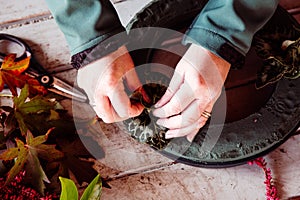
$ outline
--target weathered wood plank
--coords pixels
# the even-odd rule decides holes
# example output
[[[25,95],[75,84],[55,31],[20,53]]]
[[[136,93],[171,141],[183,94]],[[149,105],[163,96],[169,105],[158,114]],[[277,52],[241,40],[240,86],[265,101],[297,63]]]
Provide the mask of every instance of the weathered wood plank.
[[[16,23],[16,24],[20,23],[22,24],[27,23],[33,20],[46,17],[51,15],[46,3],[44,0],[25,0],[21,1],[15,0],[8,1],[4,0],[0,0],[3,1],[4,8],[1,9],[0,14],[0,27],[5,28],[3,27],[9,26]],[[121,16],[121,21],[124,26],[127,24],[134,15],[137,12],[148,3],[152,1],[150,0],[134,1],[134,7],[132,1],[122,0],[111,0],[120,16]]]
[[[93,126],[93,131],[89,131],[93,134],[89,134],[101,147],[105,153],[105,157],[97,161],[97,167],[104,178],[111,179],[121,176],[125,176],[161,167],[167,165],[173,161],[152,150],[149,146],[139,143],[129,136],[124,129],[122,123],[108,124],[102,123],[104,122],[99,122]],[[72,110],[76,117],[79,112],[81,116],[86,116],[90,115],[91,117],[95,116],[91,108],[89,107],[82,108],[82,104],[78,104],[78,108]],[[91,149],[88,142],[83,141],[88,150],[93,154],[97,154],[98,149]],[[107,172],[107,167],[109,169]]]
[[[172,161],[155,152],[146,146],[138,143],[126,136],[121,126],[105,125],[101,124],[101,128],[93,137],[102,147],[106,154],[104,159],[99,159],[96,165],[98,170],[104,178],[112,179],[108,182],[113,189],[104,189],[102,199],[240,199],[265,199],[264,196],[265,191],[263,183],[264,179],[262,171],[258,167],[242,166],[226,169],[206,169],[196,168],[180,164],[172,165]],[[69,65],[69,52],[63,36],[53,20],[47,20],[33,24],[25,25],[7,30],[5,32],[24,38],[32,47],[39,62],[49,69],[55,68],[59,66]],[[268,160],[273,172],[282,199],[286,199],[287,197],[300,195],[300,182],[298,178],[300,175],[300,158],[300,136],[295,136],[289,140],[281,147],[267,156]],[[23,7],[19,6],[17,11],[10,5],[14,5],[18,2],[14,0],[12,1],[5,1],[6,13],[22,13],[23,19],[29,16],[28,13],[32,13],[39,14],[44,12],[44,1],[28,0],[21,1],[32,5],[23,13]],[[120,15],[123,16],[122,23],[125,24],[129,21],[135,11],[141,9],[131,5],[136,3],[142,6],[149,0],[145,1],[127,1],[115,4]],[[83,115],[87,112],[92,113],[89,106],[78,104],[74,108]],[[60,74],[60,76],[71,82],[74,81],[75,74],[75,70]],[[2,18],[2,12],[1,10],[0,22],[6,23],[10,20],[19,20],[13,14],[5,15],[8,17]],[[64,103],[69,106],[72,104],[69,100]],[[36,7],[43,7],[41,11]]]
[[[15,0],[8,1],[2,0],[4,6],[0,12],[0,25],[15,22],[26,19],[30,21],[30,18],[35,18],[39,16],[42,16],[50,14],[47,5],[44,0],[25,0],[21,1]],[[143,7],[151,1],[151,0],[134,1],[134,7],[132,1],[124,0],[111,0],[114,4],[121,18],[122,24],[126,25],[134,15],[137,12]],[[284,8],[289,9],[294,9],[300,7],[299,1],[289,0],[282,0],[280,3]]]
[[[143,174],[139,174],[107,182],[113,189],[108,189],[104,188],[103,193],[103,199],[179,199],[177,200],[186,199],[232,199],[236,200],[247,199],[265,199],[264,175],[261,169],[255,166],[249,166],[247,165],[224,169],[207,169],[191,167],[181,164],[176,164],[154,172]],[[300,181],[298,178],[300,175],[300,160],[298,159],[300,155],[299,149],[300,145],[300,137],[299,135],[292,138],[279,148],[266,157],[273,174],[274,180],[279,192],[280,199],[286,199],[289,197],[300,195]]]
[[[27,42],[31,47],[37,60],[44,66],[49,69],[59,66],[63,64],[69,64],[70,56],[67,44],[62,33],[58,28],[54,21],[55,20],[48,20],[37,23],[25,25],[6,30],[1,32],[14,35],[21,38]]]
[[[125,171],[137,169],[149,165],[160,163],[169,162],[168,159],[155,152],[146,146],[137,143],[122,131],[119,131],[121,127],[110,125],[102,125],[102,131],[98,128],[98,134],[94,135],[95,140],[99,143],[106,153],[105,159],[99,161],[99,166],[107,165],[114,170],[114,174]],[[48,20],[11,29],[6,30],[5,33],[12,34],[23,39],[30,44],[38,61],[48,69],[53,69],[65,65],[69,66],[69,53],[68,48],[62,33],[61,33],[53,20]],[[95,114],[87,104],[86,105],[76,102],[72,105],[70,101],[63,101],[63,105],[67,107],[71,113],[82,118],[86,118],[89,114],[91,118],[95,116]],[[72,83],[75,80],[76,70],[65,72],[57,75],[65,80]],[[113,174],[111,171],[105,174],[109,176]]]
[[[43,21],[36,23],[19,26],[14,27],[0,32],[10,34],[19,37],[29,44],[33,52],[34,56],[39,63],[48,70],[52,71],[56,71],[62,68],[66,68],[73,69],[64,72],[55,74],[55,75],[63,80],[67,81],[68,83],[73,84],[76,78],[76,70],[71,68],[70,61],[70,55],[67,44],[62,33],[57,26],[54,20],[53,19],[49,20]],[[61,103],[71,112],[72,110],[72,105],[70,100],[66,100]]]
[[[10,1],[4,0],[0,0],[2,6],[0,12],[0,25],[16,22],[20,20],[33,18],[44,15],[50,14],[50,13],[46,4],[44,0],[21,0],[23,1],[15,0],[8,0]]]
[[[52,19],[50,20],[42,21],[38,23],[29,24],[9,29],[1,32],[6,33],[14,35],[21,38],[29,44],[37,61],[48,70],[54,70],[60,68],[71,68],[70,61],[70,55],[68,47],[64,37],[62,33],[57,26],[54,20]],[[65,72],[57,75],[61,78],[63,78],[73,84],[75,77],[75,70],[69,72]]]
[[[240,199],[264,199],[263,175],[260,177],[255,175],[261,171],[245,166],[233,169],[220,169],[216,170],[210,169],[199,169],[180,164],[156,172],[145,174],[140,174],[126,178],[121,179],[117,181],[109,182],[112,189],[103,189],[103,199],[167,199],[181,200],[185,199],[189,200],[194,199],[204,200],[209,199]]]

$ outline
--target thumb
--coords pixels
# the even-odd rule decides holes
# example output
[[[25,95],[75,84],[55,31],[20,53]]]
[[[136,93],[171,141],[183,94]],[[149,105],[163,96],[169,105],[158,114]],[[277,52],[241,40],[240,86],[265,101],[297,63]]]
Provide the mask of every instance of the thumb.
[[[143,100],[147,103],[151,103],[151,99],[148,95],[146,91],[144,89],[142,84],[139,79],[137,74],[134,68],[130,70],[124,75],[126,83],[126,84],[128,88],[131,92],[135,91],[136,92],[140,95],[142,96]]]

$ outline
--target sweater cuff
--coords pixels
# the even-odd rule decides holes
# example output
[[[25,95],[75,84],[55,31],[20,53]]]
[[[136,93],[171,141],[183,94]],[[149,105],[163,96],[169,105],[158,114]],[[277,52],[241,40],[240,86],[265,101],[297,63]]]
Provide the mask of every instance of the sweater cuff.
[[[128,37],[126,33],[123,29],[119,29],[115,31],[108,34],[104,36],[102,40],[97,44],[82,51],[71,56],[71,65],[77,70],[84,66],[109,54],[117,50],[118,48],[127,43],[127,37]]]
[[[231,64],[231,68],[240,68],[244,65],[245,61],[245,55],[244,55],[230,44],[231,43],[218,34],[208,30],[204,29],[196,28],[192,28],[194,29],[189,29],[184,38],[183,39],[182,43],[185,45],[190,43],[197,44],[207,49],[218,56],[222,58]]]

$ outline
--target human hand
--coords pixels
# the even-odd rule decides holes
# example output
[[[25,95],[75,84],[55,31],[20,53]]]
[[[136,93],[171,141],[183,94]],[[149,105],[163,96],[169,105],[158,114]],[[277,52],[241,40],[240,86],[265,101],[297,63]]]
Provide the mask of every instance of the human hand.
[[[230,68],[230,64],[226,61],[202,47],[195,44],[192,44],[177,65],[173,76],[166,92],[162,98],[156,104],[152,115],[161,118],[157,120],[157,124],[161,125],[169,129],[166,133],[166,139],[185,136],[191,142],[194,138],[201,127],[204,126],[210,115],[206,113],[211,113],[214,104],[220,95],[226,78]]]
[[[134,64],[125,46],[122,46],[116,51],[105,56],[99,59],[78,70],[77,81],[78,85],[85,90],[94,109],[97,115],[106,123],[111,123],[125,120],[126,119],[137,116],[143,111],[144,107],[139,103],[131,103],[129,98],[125,91],[125,87],[123,81],[126,82],[128,89],[132,91],[142,87],[134,68]],[[143,99],[148,97],[143,95]],[[141,91],[140,91],[141,94],[146,94]]]

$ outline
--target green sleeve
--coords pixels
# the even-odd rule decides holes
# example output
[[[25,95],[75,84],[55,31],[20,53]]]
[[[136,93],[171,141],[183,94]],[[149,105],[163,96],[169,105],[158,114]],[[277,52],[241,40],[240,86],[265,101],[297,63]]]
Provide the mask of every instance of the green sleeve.
[[[95,45],[104,40],[108,37],[119,32],[124,31],[124,27],[122,26],[117,14],[114,8],[109,0],[46,0],[49,8],[60,29],[64,34],[72,55],[76,54],[89,48]]]
[[[271,17],[276,10],[279,0],[209,0],[208,2],[189,28],[183,41],[184,44],[191,43],[196,43],[208,49],[226,60],[232,63],[231,60],[237,59],[241,56],[245,56],[249,49],[254,35]]]

